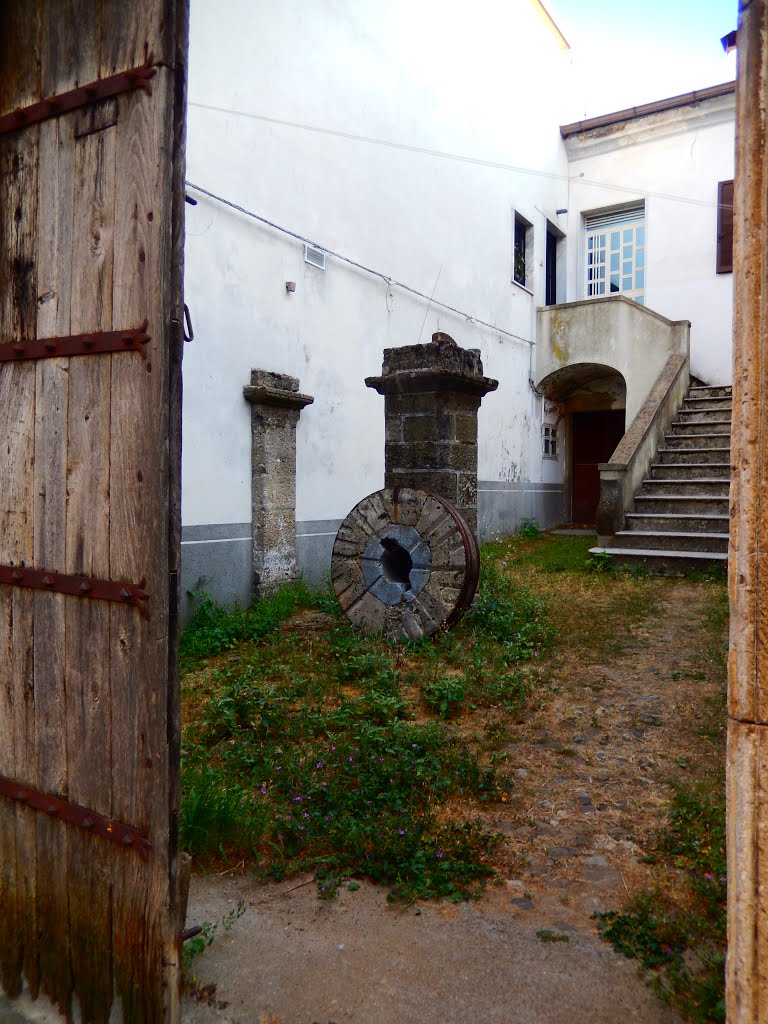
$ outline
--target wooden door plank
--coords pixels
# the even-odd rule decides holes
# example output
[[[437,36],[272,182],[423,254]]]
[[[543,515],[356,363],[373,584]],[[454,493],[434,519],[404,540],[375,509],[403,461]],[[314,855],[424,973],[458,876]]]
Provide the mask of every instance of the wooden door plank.
[[[64,1006],[74,992],[85,1020],[106,1020],[111,1002],[110,942],[103,942],[111,915],[109,895],[97,886],[89,893],[88,877],[93,840],[76,829],[38,816],[39,873],[52,880],[59,901],[53,915],[47,907],[41,930],[42,972],[60,974],[66,993],[59,1001]],[[73,223],[73,196],[82,191],[75,164],[75,130],[80,114],[72,114],[41,125],[41,195],[38,269],[39,287],[38,336],[65,335],[81,329],[76,323],[89,313],[78,304],[89,300],[89,294],[76,295],[73,318],[73,271],[90,249],[104,250],[83,223]],[[83,602],[62,596],[38,594],[35,599],[38,688],[42,696],[38,704],[39,747],[44,767],[40,787],[78,800],[77,772],[82,770],[91,736],[78,737],[73,726],[82,706],[82,686],[71,666],[72,652],[82,660],[93,640],[78,618]],[[38,415],[35,471],[36,477],[37,565],[69,572],[67,517],[74,430],[70,430],[69,419],[78,420],[79,360],[42,360],[38,366]],[[99,3],[65,1],[43,4],[41,19],[41,94],[48,97],[97,79],[101,11]],[[102,933],[97,939],[72,926],[85,912]],[[49,933],[54,924],[63,934]],[[100,777],[85,769],[86,778]],[[75,458],[90,458],[80,450]]]
[[[35,241],[37,222],[37,131],[31,131],[24,136],[0,139],[0,179],[4,184],[4,202],[0,222],[0,337],[18,339],[34,337],[36,305]],[[4,364],[0,372],[0,437],[2,441],[3,471],[0,481],[0,562],[7,564],[32,564],[34,543],[32,472],[34,457],[35,365]],[[0,703],[0,771],[11,777],[36,778],[33,657],[33,595],[13,588],[0,588],[0,641],[2,684]],[[36,988],[35,958],[30,948],[29,914],[34,922],[35,891],[27,869],[28,857],[34,861],[34,817],[30,810],[0,801],[0,935],[0,973],[5,990],[16,994],[20,989],[25,961],[30,973],[30,988]]]
[[[71,146],[62,145],[61,131],[73,122],[71,116],[40,125],[39,223],[46,226],[37,235],[38,304],[37,335],[41,337],[70,333],[70,260],[61,258],[71,247],[72,225]],[[69,361],[65,359],[40,360],[35,369],[37,378],[34,479],[35,567],[64,571],[65,561],[64,513],[66,500],[67,419],[69,391]],[[35,635],[36,739],[40,764],[34,784],[41,789],[63,796],[67,794],[66,731],[60,726],[66,721],[65,634],[65,597],[52,594],[34,594]],[[58,979],[51,995],[65,1008],[71,999],[66,871],[67,847],[66,831],[56,819],[35,815],[36,855],[27,870],[36,875],[37,905],[37,950],[42,974]],[[67,964],[62,970],[58,962],[66,958]]]
[[[41,0],[14,0],[0,5],[0,115],[31,104],[42,98],[40,91],[40,72]],[[19,59],[19,54],[24,54],[26,59]]]
[[[58,94],[95,81],[99,78],[100,61],[99,56],[103,5],[97,0],[37,0],[41,25],[41,96],[46,97]]]
[[[168,645],[167,737],[169,756],[169,816],[171,825],[168,845],[170,932],[166,936],[164,959],[170,963],[182,953],[177,937],[185,928],[186,899],[180,896],[178,824],[181,795],[180,758],[181,716],[178,653],[180,624],[181,493],[182,413],[182,364],[184,348],[183,310],[184,302],[184,235],[185,215],[187,72],[189,29],[189,3],[183,0],[176,4],[174,35],[174,77],[170,201],[166,198],[166,210],[170,211],[171,227],[169,322],[166,336],[168,343],[168,366],[169,458],[166,477],[168,489]],[[170,1020],[176,1006],[168,999],[166,1009]]]
[[[172,1018],[178,1011],[178,939],[174,956],[156,956],[169,932],[169,823],[167,707],[168,581],[167,476],[168,468],[168,367],[167,332],[169,326],[170,234],[166,208],[170,187],[173,74],[161,68],[153,80],[151,105],[143,95],[121,96],[117,159],[121,170],[116,191],[113,317],[116,328],[132,326],[149,316],[148,371],[137,354],[113,358],[111,436],[121,439],[111,460],[111,510],[110,565],[113,578],[146,578],[151,618],[148,623],[128,608],[111,607],[113,731],[125,744],[114,750],[113,811],[117,818],[148,828],[153,851],[146,865],[135,857],[125,858],[115,892],[114,940],[116,985],[128,1020],[149,1021],[162,1012],[162,1000],[170,1000]]]
[[[103,578],[109,577],[110,495],[110,392],[112,360],[125,358],[120,354],[70,359],[70,384],[65,571]],[[70,799],[110,817],[112,813],[111,787],[112,755],[109,606],[102,602],[67,598],[66,634],[81,641],[66,644],[68,711],[66,724]],[[72,333],[111,329],[114,255],[114,215],[117,129],[113,127],[77,139],[75,153],[75,207],[73,239]],[[116,851],[88,834],[74,831],[69,840],[69,888],[71,941],[78,954],[72,961],[75,990],[86,1019],[97,1024],[108,1021],[113,997],[111,936],[112,914],[111,867]]]
[[[169,64],[173,63],[174,0],[142,0],[140,15],[136,5],[127,3],[123,0],[103,0],[103,28],[101,38],[101,78],[148,62]]]

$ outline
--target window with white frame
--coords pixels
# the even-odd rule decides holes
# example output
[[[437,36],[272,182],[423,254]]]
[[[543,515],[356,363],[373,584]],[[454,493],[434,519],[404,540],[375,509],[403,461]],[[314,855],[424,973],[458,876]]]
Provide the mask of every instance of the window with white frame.
[[[557,425],[543,425],[543,456],[547,458],[558,459],[558,448]]]
[[[644,205],[587,216],[585,227],[585,288],[586,298],[614,294],[623,294],[641,304],[645,302],[645,216]]]

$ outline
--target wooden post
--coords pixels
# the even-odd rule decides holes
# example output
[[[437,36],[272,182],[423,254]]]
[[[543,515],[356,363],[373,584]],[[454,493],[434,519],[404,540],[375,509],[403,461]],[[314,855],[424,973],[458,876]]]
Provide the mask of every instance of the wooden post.
[[[729,723],[727,768],[728,838],[728,907],[727,1016],[728,1024],[764,1024],[768,1019],[768,353],[766,342],[768,307],[768,129],[768,24],[766,0],[742,1],[738,33],[737,140],[735,190],[733,452],[729,578],[731,617],[729,668]]]

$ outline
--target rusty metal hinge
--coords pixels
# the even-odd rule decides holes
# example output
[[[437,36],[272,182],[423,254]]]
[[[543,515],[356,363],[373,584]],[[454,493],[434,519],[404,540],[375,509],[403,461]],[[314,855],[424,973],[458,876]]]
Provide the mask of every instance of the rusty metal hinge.
[[[149,595],[144,589],[146,580],[142,579],[138,584],[106,580],[78,575],[69,575],[56,572],[11,565],[0,565],[0,583],[73,596],[133,605],[146,620],[150,617],[146,605]]]
[[[5,343],[0,343],[0,363],[24,360],[33,360],[54,357],[62,357],[130,351],[138,352],[146,360],[145,346],[152,339],[146,332],[149,320],[145,320],[141,327],[120,331],[106,331]]]
[[[142,859],[146,859],[151,846],[146,832],[104,816],[85,807],[45,792],[0,774],[0,795],[74,825],[125,847],[136,850]]]
[[[97,101],[119,95],[139,88],[151,92],[149,80],[156,72],[156,68],[146,64],[96,81],[55,96],[49,97],[26,107],[17,109],[0,117],[0,135],[19,130],[72,111]]]

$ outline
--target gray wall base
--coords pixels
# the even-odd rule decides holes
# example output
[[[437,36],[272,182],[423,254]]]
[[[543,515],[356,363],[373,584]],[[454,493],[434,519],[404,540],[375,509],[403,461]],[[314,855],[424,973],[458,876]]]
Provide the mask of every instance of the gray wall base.
[[[526,481],[509,483],[488,481],[479,481],[478,486],[478,533],[481,542],[502,538],[518,531],[523,519],[536,520],[540,528],[546,529],[564,521],[562,484],[535,483]]]
[[[183,528],[181,558],[181,613],[183,622],[188,622],[196,603],[188,592],[204,591],[220,604],[248,606],[252,599],[252,550],[251,523],[215,524]],[[310,584],[319,587],[324,586],[323,573],[330,568],[332,547],[341,520],[302,521],[296,524],[296,545],[298,566]]]

